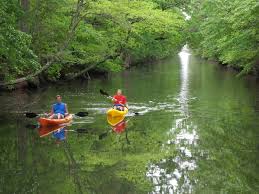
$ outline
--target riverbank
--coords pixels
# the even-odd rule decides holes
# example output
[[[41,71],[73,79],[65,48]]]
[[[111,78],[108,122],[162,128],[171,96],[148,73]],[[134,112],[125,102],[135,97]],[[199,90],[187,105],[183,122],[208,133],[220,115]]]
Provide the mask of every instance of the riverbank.
[[[212,63],[217,65],[222,68],[221,69],[225,71],[229,71],[233,73],[238,77],[245,77],[249,79],[259,79],[259,72],[256,70],[247,72],[243,72],[244,69],[235,65],[233,65],[225,64],[216,59],[211,59],[204,57],[197,53],[196,56],[209,62],[210,63]]]
[[[130,64],[128,64],[129,66],[119,72],[114,73],[114,72],[105,71],[100,69],[92,69],[77,77],[73,79],[67,79],[64,74],[60,76],[59,79],[54,79],[54,80],[49,78],[45,75],[43,74],[38,76],[33,79],[27,80],[13,85],[9,85],[4,87],[0,87],[0,91],[4,91],[8,92],[9,91],[13,91],[19,89],[26,89],[30,90],[37,89],[48,86],[49,85],[53,85],[63,83],[69,83],[74,81],[72,80],[77,80],[86,81],[86,82],[92,79],[102,79],[107,78],[110,74],[114,74],[118,73],[119,74],[124,71],[126,71],[132,68],[137,68],[143,66],[154,65],[155,63],[159,63],[166,60],[171,57],[167,57],[163,59],[158,59],[154,58],[150,59],[146,59],[146,60],[141,62]]]

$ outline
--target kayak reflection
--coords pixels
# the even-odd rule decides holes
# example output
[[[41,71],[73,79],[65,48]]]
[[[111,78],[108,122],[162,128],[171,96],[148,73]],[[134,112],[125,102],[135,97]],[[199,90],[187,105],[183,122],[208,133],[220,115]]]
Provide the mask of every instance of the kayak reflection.
[[[122,134],[125,130],[125,136],[127,144],[130,144],[130,142],[128,138],[128,136],[127,123],[130,121],[128,120],[124,120],[122,121],[116,125],[111,127],[113,128],[112,129],[115,133],[120,134]]]
[[[64,141],[66,138],[66,132],[65,127],[60,129],[59,129],[53,132],[52,135],[58,142],[60,141]]]
[[[112,129],[114,132],[119,134],[124,132],[126,128],[127,121],[124,120],[122,121],[116,125],[111,127],[113,128]]]
[[[108,134],[113,131],[114,132],[117,134],[123,134],[121,133],[125,132],[126,140],[127,144],[130,144],[130,142],[128,138],[128,134],[127,131],[128,133],[127,126],[127,122],[128,124],[129,120],[122,120],[122,121],[115,125],[114,126],[110,125],[111,128],[106,132],[102,134],[99,135],[99,140],[101,140],[106,137],[107,137]]]
[[[56,126],[43,126],[38,129],[39,135],[40,137],[44,137],[49,135],[52,134],[52,138],[53,137],[55,138],[57,143],[58,143],[65,140],[66,138],[66,133],[67,129],[65,128],[68,126],[61,125],[63,126],[58,125]]]
[[[41,126],[38,130],[39,135],[40,137],[44,137],[49,135],[56,131],[65,127],[64,125],[60,126],[61,125],[57,125],[53,126]]]

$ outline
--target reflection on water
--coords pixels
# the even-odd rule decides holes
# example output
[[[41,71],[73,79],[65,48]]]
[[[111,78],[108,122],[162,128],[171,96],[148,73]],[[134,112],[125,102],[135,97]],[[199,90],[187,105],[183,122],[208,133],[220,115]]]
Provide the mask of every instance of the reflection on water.
[[[184,46],[182,50],[179,54],[181,63],[181,85],[179,97],[179,103],[181,107],[181,109],[185,116],[188,116],[188,86],[189,82],[188,77],[188,69],[190,53],[189,52],[187,46]]]
[[[66,137],[68,129],[67,125],[56,125],[52,126],[43,126],[39,127],[38,131],[39,135],[41,138],[44,137],[51,135],[52,135],[52,136],[56,141],[56,143],[60,143],[62,141],[66,140]]]
[[[125,131],[126,127],[128,121],[124,120],[114,126],[111,126],[113,131],[118,134],[123,133]]]
[[[52,133],[52,135],[56,140],[56,142],[60,142],[65,140],[66,138],[66,131],[65,127],[62,128]]]
[[[229,73],[225,73],[214,65],[190,55],[187,46],[178,55],[167,61],[151,65],[130,69],[125,73],[113,75],[105,81],[94,79],[88,84],[75,81],[68,84],[51,86],[46,91],[20,92],[0,95],[1,106],[0,115],[0,170],[1,174],[0,183],[0,193],[67,193],[96,193],[100,194],[145,193],[256,193],[258,189],[258,147],[258,109],[255,110],[259,92],[258,84],[249,84]],[[36,119],[25,118],[19,113],[30,112],[43,113],[48,110],[57,93],[61,94],[71,113],[82,111],[90,112],[87,117],[75,117],[72,125],[65,129],[66,135],[61,129],[53,134],[53,129],[40,131],[32,126],[38,123]],[[126,119],[127,123],[113,129],[107,124],[105,112],[111,106],[111,102],[98,93],[101,87],[110,92],[117,88],[123,88],[128,98],[130,111]],[[57,146],[53,143],[57,140],[55,136],[63,141]]]
[[[180,114],[174,121],[171,129],[169,130],[168,135],[174,137],[166,142],[167,146],[168,145],[172,144],[176,146],[177,151],[177,155],[173,158],[167,159],[162,160],[159,164],[151,164],[146,175],[148,176],[155,186],[155,190],[151,193],[191,193],[193,186],[189,176],[190,171],[192,171],[197,167],[196,162],[193,156],[192,151],[192,147],[195,146],[198,139],[198,136],[196,130],[197,126],[196,126],[189,120],[188,105],[189,99],[196,99],[192,98],[188,95],[188,86],[189,82],[188,75],[188,69],[190,53],[186,45],[179,54],[180,59],[181,63],[181,83],[180,92],[178,98],[176,98],[178,106],[176,105],[172,105],[171,109],[176,108]],[[175,167],[170,170],[167,169],[170,164]],[[167,168],[162,168],[165,166]]]

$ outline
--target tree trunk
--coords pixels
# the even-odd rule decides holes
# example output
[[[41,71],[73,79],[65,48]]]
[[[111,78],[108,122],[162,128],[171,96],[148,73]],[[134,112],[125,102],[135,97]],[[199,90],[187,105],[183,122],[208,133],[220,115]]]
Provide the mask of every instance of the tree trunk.
[[[21,7],[24,13],[23,12],[23,17],[21,19],[20,23],[20,27],[21,31],[26,32],[28,32],[29,31],[28,26],[28,21],[27,21],[29,9],[30,4],[30,0],[20,0]]]
[[[125,57],[124,63],[124,67],[127,68],[129,68],[131,63],[131,57],[127,52],[124,57]]]
[[[78,0],[75,14],[73,15],[71,19],[71,23],[69,27],[69,29],[67,33],[67,38],[60,47],[57,53],[53,54],[53,55],[52,59],[47,62],[41,69],[27,76],[13,80],[9,82],[0,82],[0,87],[3,87],[17,84],[23,82],[27,81],[37,76],[47,69],[55,62],[54,58],[56,58],[60,57],[66,48],[68,47],[69,43],[71,40],[78,25],[79,25],[80,21],[82,21],[83,17],[80,16],[80,14],[82,10],[82,6],[84,6],[84,0]],[[24,10],[28,11],[29,9],[29,0],[21,0],[21,6],[22,6]],[[22,26],[26,31],[26,26],[22,25]],[[23,20],[22,23],[24,22]]]

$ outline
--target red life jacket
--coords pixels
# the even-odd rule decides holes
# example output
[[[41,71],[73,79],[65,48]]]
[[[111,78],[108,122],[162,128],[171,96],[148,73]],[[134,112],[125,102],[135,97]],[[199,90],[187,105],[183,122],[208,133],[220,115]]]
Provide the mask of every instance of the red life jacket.
[[[113,98],[115,99],[114,104],[121,104],[125,105],[127,102],[126,97],[122,95],[114,95]]]

